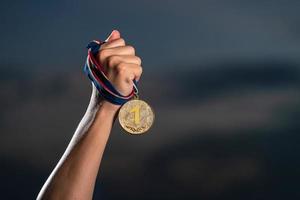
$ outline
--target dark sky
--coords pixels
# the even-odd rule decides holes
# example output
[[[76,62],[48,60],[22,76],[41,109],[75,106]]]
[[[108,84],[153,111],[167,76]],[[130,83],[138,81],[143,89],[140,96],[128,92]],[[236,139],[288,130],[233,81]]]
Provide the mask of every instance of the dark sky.
[[[300,1],[270,1],[266,0],[254,1],[222,1],[208,0],[204,1],[194,0],[176,0],[148,1],[144,0],[110,1],[90,0],[86,1],[72,0],[37,1],[29,0],[27,1],[1,1],[0,21],[1,25],[0,40],[1,44],[0,55],[0,62],[16,64],[21,63],[31,67],[46,68],[54,68],[61,67],[68,68],[77,66],[82,63],[82,59],[85,55],[85,46],[88,41],[96,38],[105,39],[112,29],[119,29],[128,43],[135,46],[138,54],[142,57],[146,68],[169,67],[179,67],[178,63],[190,64],[212,62],[221,59],[252,58],[285,58],[299,61],[300,30],[299,26],[300,18]]]
[[[107,199],[223,199],[300,199],[299,187],[300,151],[299,141],[300,95],[300,0],[255,0],[249,1],[227,0],[128,0],[118,1],[80,0],[25,1],[1,0],[0,5],[0,136],[0,184],[2,199],[34,199],[44,182],[64,151],[86,109],[90,96],[91,86],[82,69],[86,54],[85,46],[92,39],[105,39],[113,29],[118,29],[128,43],[134,46],[143,63],[143,75],[139,85],[140,96],[154,107],[156,120],[152,129],[142,137],[132,137],[124,133],[119,125],[115,123],[102,164],[94,199],[107,195]]]

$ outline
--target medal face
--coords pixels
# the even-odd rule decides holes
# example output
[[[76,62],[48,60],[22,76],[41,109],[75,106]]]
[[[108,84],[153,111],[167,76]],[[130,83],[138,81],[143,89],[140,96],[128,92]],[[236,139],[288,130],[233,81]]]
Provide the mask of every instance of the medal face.
[[[136,99],[137,100],[131,100],[125,103],[121,108],[119,112],[119,122],[123,129],[127,131],[127,132],[135,135],[142,134],[149,130],[152,125],[154,121],[154,113],[151,107],[144,101]]]

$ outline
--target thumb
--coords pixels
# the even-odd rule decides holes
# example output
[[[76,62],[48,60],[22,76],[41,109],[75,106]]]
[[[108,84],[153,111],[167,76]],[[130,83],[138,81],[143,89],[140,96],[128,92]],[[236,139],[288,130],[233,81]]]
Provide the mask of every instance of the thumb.
[[[117,30],[113,30],[109,36],[105,41],[108,42],[118,39],[121,37],[120,34],[121,33]]]

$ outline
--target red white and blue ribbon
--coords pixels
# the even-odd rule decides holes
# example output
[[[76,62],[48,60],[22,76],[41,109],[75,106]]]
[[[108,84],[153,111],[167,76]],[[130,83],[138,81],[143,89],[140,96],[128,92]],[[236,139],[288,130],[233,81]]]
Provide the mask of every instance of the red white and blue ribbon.
[[[138,94],[137,82],[134,79],[133,84],[133,89],[131,93],[129,95],[125,96],[119,93],[112,84],[107,77],[104,70],[103,66],[100,65],[95,58],[101,46],[104,42],[101,42],[94,40],[89,43],[87,47],[88,49],[88,54],[84,68],[84,72],[93,83],[98,90],[101,96],[105,99],[114,104],[118,105],[122,105],[131,99],[133,96]]]

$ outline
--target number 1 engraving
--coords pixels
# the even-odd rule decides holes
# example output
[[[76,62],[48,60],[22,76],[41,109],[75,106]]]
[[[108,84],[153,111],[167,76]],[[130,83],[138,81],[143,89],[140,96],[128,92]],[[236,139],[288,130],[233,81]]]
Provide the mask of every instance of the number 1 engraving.
[[[132,113],[133,111],[134,115],[134,122],[135,124],[139,124],[140,122],[140,107],[139,106],[136,106],[132,109],[131,109],[130,113]]]

